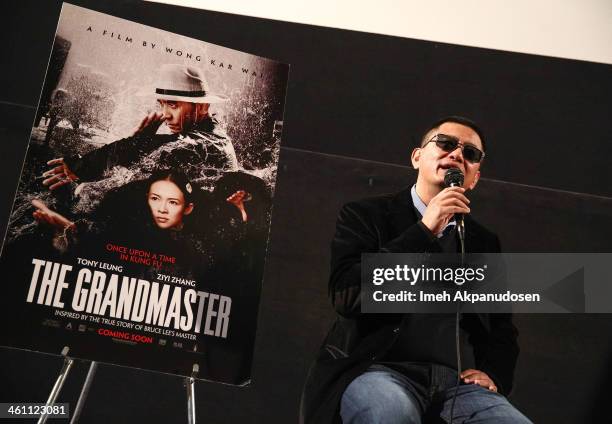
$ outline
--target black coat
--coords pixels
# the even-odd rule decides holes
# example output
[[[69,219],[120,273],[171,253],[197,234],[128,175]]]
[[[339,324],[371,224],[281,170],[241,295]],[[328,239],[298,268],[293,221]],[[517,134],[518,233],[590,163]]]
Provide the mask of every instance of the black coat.
[[[234,149],[230,139],[219,127],[216,120],[208,117],[183,134],[156,134],[152,135],[140,134],[122,139],[103,146],[83,155],[75,155],[65,158],[66,165],[78,176],[81,181],[95,181],[101,179],[106,172],[117,166],[121,166],[150,173],[159,168],[181,169],[192,182],[197,182],[204,178],[213,177],[217,179],[226,171],[235,169],[237,165]]]
[[[338,317],[325,339],[307,378],[301,402],[300,423],[322,424],[340,422],[339,411],[341,397],[348,385],[374,362],[385,355],[395,343],[403,315],[393,314],[360,314],[361,254],[381,252],[400,253],[442,252],[442,247],[435,237],[422,226],[413,205],[409,188],[395,195],[387,195],[349,203],[343,206],[340,212],[331,248],[331,273],[327,290]],[[514,370],[519,348],[516,341],[517,332],[508,314],[480,314],[482,332],[470,334],[475,356],[477,369],[486,372],[494,381],[500,393],[507,394],[511,390]],[[466,252],[492,253],[501,251],[498,237],[466,215]]]

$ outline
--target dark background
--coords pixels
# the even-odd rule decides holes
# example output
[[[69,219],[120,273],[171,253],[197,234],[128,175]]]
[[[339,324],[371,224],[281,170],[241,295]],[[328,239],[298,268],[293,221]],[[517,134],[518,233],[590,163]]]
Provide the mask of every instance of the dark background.
[[[481,123],[488,137],[487,160],[482,171],[484,179],[472,197],[474,216],[499,234],[504,250],[518,252],[610,252],[612,206],[609,150],[612,143],[612,66],[324,28],[153,4],[117,1],[107,2],[77,1],[73,3],[178,33],[291,64],[270,248],[261,304],[252,386],[245,389],[200,382],[195,386],[198,418],[207,423],[296,423],[300,391],[309,365],[334,316],[326,298],[329,246],[338,209],[344,201],[397,190],[411,182],[415,175],[408,165],[411,146],[430,122],[446,114],[463,114]],[[521,349],[512,401],[536,423],[581,423],[607,419],[604,409],[612,395],[612,319],[607,315],[516,316]],[[60,8],[59,1],[12,0],[3,3],[2,38],[4,42],[0,78],[0,176],[2,183],[0,230],[4,231],[30,132]],[[181,378],[101,364],[96,375],[81,422],[186,422],[185,396]],[[44,402],[63,363],[58,357],[3,348],[0,352],[0,401]],[[74,407],[88,364],[78,363],[68,378],[60,399]],[[21,284],[4,275],[0,284]]]

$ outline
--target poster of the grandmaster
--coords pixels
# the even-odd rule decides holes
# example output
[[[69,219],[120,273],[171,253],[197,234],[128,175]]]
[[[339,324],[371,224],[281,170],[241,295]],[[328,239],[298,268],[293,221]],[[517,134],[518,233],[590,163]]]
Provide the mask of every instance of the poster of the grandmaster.
[[[69,356],[181,375],[191,375],[194,363],[200,368],[196,378],[244,386],[249,382],[280,145],[288,65],[64,3],[2,251],[0,270],[3,284],[0,305],[1,345],[55,354],[68,346]]]

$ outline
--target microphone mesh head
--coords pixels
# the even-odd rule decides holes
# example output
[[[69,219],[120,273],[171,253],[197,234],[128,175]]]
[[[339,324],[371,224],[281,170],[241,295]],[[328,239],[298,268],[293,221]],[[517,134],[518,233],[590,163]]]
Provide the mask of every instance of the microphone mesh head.
[[[444,178],[444,182],[446,187],[459,186],[459,187],[463,186],[464,179],[464,175],[460,169],[456,168],[449,168],[446,172]]]

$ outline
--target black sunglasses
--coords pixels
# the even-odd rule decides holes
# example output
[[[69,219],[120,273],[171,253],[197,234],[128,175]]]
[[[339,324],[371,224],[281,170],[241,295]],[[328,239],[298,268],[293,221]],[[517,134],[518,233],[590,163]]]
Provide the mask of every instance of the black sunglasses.
[[[478,163],[482,161],[485,155],[485,153],[474,146],[470,144],[462,144],[458,138],[444,134],[437,134],[422,146],[424,147],[434,141],[439,148],[446,152],[451,152],[455,150],[459,147],[461,147],[463,156],[465,160],[471,163]]]

